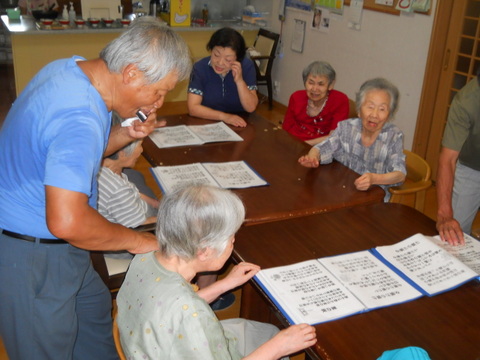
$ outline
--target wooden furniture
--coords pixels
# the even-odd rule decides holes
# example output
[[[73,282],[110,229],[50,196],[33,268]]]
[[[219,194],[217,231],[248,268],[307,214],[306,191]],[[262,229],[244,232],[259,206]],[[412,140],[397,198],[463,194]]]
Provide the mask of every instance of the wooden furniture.
[[[318,343],[308,350],[309,357],[316,359],[341,360],[347,359],[366,360],[376,359],[386,350],[412,346],[424,347],[432,359],[453,360],[474,360],[480,357],[480,313],[477,305],[480,298],[480,283],[472,281],[454,290],[431,297],[425,297],[409,302],[371,311],[322,324],[316,326]],[[365,206],[359,206],[328,213],[244,227],[237,233],[233,258],[236,262],[243,261],[251,262],[267,268],[328,256],[364,250],[380,245],[394,244],[416,233],[431,235],[437,234],[434,221],[410,207],[400,204],[381,203]],[[285,320],[255,283],[251,282],[243,287],[240,317],[269,322],[271,311],[286,325]]]
[[[308,169],[298,164],[298,158],[307,153],[310,147],[256,114],[252,114],[245,117],[248,124],[245,128],[231,128],[245,140],[241,142],[211,143],[202,145],[159,149],[149,137],[143,141],[143,155],[153,166],[189,164],[199,162],[223,162],[244,160],[261,176],[268,182],[268,186],[235,190],[246,204],[246,222],[250,224],[283,219],[336,210],[341,208],[383,201],[384,193],[378,186],[364,192],[356,190],[353,182],[359,175],[348,168],[337,162],[314,169]],[[187,115],[166,116],[167,127],[181,124],[196,125],[211,123],[211,121],[194,118]]]
[[[280,35],[267,30],[263,28],[260,28],[253,47],[261,55],[257,56],[251,56],[251,58],[254,62],[257,76],[257,85],[266,85],[269,104],[269,109],[272,109],[273,96],[272,72],[277,46],[279,41]]]
[[[123,350],[121,345],[120,334],[116,317],[117,317],[117,314],[114,315],[113,324],[113,335],[115,346],[116,349],[119,356],[120,360],[126,360]]]
[[[389,188],[389,191],[392,195],[389,202],[401,202],[405,196],[411,195],[415,195],[414,207],[421,212],[424,210],[426,191],[432,184],[431,177],[431,169],[428,163],[423,158],[416,154],[407,150],[403,150],[406,157],[406,165],[407,173],[405,182],[402,185]]]

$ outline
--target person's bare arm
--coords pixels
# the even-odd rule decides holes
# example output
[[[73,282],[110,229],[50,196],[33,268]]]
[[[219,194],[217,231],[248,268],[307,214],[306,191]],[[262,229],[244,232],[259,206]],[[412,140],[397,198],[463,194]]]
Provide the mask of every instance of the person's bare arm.
[[[144,138],[150,134],[156,128],[167,125],[165,121],[156,121],[156,112],[154,111],[149,114],[147,119],[144,123],[137,119],[131,126],[123,127],[119,124],[111,127],[108,144],[104,154],[105,157],[110,155],[121,149],[133,141]]]
[[[192,93],[188,93],[187,98],[187,103],[189,114],[192,116],[210,120],[222,121],[228,124],[239,127],[245,127],[246,123],[244,119],[239,116],[235,114],[231,114],[210,108],[201,104],[202,96]]]
[[[202,288],[197,292],[198,296],[199,296],[209,303],[215,300],[222,294],[237,287],[242,285],[249,280],[260,270],[260,266],[250,263],[242,262],[235,266],[234,266],[227,276],[202,289]]]
[[[239,96],[240,101],[244,110],[249,113],[254,112],[258,104],[258,98],[256,90],[250,90],[245,82],[243,78],[242,67],[240,62],[234,61],[231,69],[234,81],[236,85]]]
[[[362,175],[355,180],[354,184],[358,190],[364,191],[369,189],[373,185],[389,185],[399,183],[405,181],[405,174],[399,171],[395,171],[384,174],[366,173]]]
[[[94,250],[126,250],[132,253],[143,253],[158,249],[158,244],[154,235],[146,232],[137,232],[120,225],[111,223],[107,220],[88,204],[88,196],[82,193],[51,186],[46,186],[46,220],[49,231],[56,237],[66,240],[72,245],[83,249]]]
[[[463,232],[458,221],[453,218],[452,197],[456,163],[460,152],[443,147],[440,154],[438,168],[437,180],[436,184],[438,208],[437,211],[437,221],[436,226],[442,240],[454,245],[463,244],[464,240]]]
[[[307,155],[300,157],[298,161],[302,166],[311,168],[315,168],[319,166],[320,154],[319,150],[317,148],[313,147],[312,147]]]
[[[243,358],[246,360],[275,360],[304,349],[314,345],[317,341],[315,329],[314,327],[307,324],[300,324],[291,326],[281,331],[268,341],[262,345],[249,355]]]

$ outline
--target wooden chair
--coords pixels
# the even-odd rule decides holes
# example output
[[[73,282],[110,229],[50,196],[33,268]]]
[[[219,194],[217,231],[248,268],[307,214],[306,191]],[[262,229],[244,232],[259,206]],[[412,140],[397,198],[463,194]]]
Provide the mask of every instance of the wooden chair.
[[[407,150],[403,150],[406,157],[406,166],[407,172],[405,181],[402,185],[389,188],[389,192],[392,194],[390,202],[394,202],[399,203],[403,201],[407,195],[414,194],[415,198],[414,203],[414,208],[422,212],[424,209],[426,190],[432,185],[431,176],[431,169],[428,163],[423,158],[416,154]]]
[[[254,47],[255,53],[259,53],[260,55],[249,56],[254,61],[257,77],[257,85],[266,85],[267,87],[269,105],[269,109],[272,109],[273,99],[272,71],[274,59],[280,36],[280,35],[261,28],[260,28],[253,47]]]
[[[101,251],[91,251],[90,256],[93,266],[112,294],[112,299],[115,299],[118,291],[123,282],[131,260],[129,259],[113,259],[105,256],[105,253]],[[133,230],[142,231],[154,232],[156,224],[141,225]]]
[[[121,344],[120,338],[120,334],[117,321],[116,318],[116,313],[113,320],[113,336],[116,349],[119,356],[120,360],[126,360]]]

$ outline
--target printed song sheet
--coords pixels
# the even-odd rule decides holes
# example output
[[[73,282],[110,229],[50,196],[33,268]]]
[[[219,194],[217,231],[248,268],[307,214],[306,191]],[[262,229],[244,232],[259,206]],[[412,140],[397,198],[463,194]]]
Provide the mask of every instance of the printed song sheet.
[[[378,260],[370,251],[362,251],[360,252],[341,255],[319,259],[319,262],[339,277],[343,284],[364,304],[367,309],[374,309],[408,301],[421,297],[423,294],[414,288],[386,265]]]
[[[188,126],[184,125],[165,127],[160,128],[151,133],[150,137],[157,146],[159,148],[165,148],[181,146],[196,145],[212,142],[219,142],[242,141],[244,140],[223,122],[217,122],[213,124],[201,125],[194,125]]]
[[[416,299],[424,295],[431,296],[457,287],[468,281],[480,278],[478,270],[480,266],[480,242],[465,234],[465,246],[451,246],[436,238],[417,234],[396,244],[357,252],[311,260],[290,265],[261,270],[254,278],[290,322],[315,324]]]
[[[212,163],[197,163],[185,165],[169,166],[161,166],[153,168],[151,170],[160,187],[164,193],[168,193],[180,186],[187,184],[207,184],[224,188],[232,189],[237,188],[244,188],[269,185],[265,180],[264,180],[243,161],[233,161],[235,162]]]
[[[457,258],[448,252],[447,248],[440,247],[428,238],[420,234],[417,234],[394,245],[378,247],[374,250],[391,264],[403,273],[430,295],[451,289],[478,276],[476,272],[463,263]]]
[[[292,324],[307,323],[312,324],[321,323],[363,311],[365,306],[316,260],[311,260],[291,265],[261,270],[255,277],[263,288],[271,295],[271,299],[278,305],[279,309],[284,310],[284,314]]]

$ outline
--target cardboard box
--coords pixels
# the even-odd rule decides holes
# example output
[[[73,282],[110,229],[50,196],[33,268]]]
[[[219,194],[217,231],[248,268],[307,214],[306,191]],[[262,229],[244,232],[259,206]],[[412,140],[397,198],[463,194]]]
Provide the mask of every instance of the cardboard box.
[[[161,18],[168,23],[171,27],[180,26],[191,26],[191,4],[190,0],[170,0],[170,13],[162,13]]]

